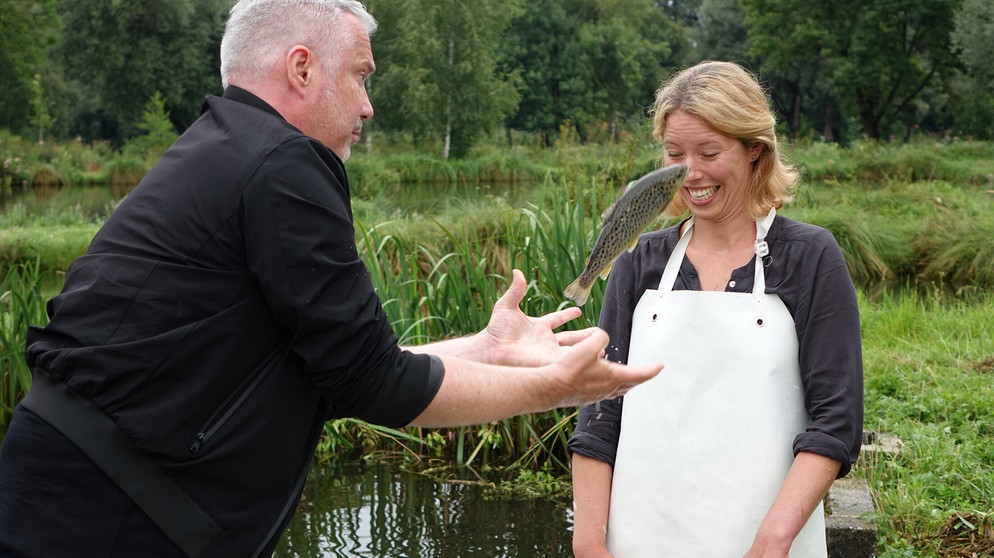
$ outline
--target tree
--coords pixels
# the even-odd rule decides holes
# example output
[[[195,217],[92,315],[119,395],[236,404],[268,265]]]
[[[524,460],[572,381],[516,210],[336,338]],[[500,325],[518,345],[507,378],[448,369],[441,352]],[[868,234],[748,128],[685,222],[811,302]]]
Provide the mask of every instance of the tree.
[[[955,28],[952,34],[952,43],[959,52],[959,56],[967,70],[989,87],[994,88],[994,40],[994,4],[986,0],[964,0],[961,9],[954,15],[954,22]]]
[[[599,121],[609,123],[614,131],[619,120],[629,116],[644,117],[644,109],[651,104],[656,87],[667,71],[677,63],[686,47],[685,33],[655,1],[648,0],[539,0],[527,5],[506,34],[502,47],[502,64],[522,76],[520,87],[522,99],[518,112],[509,122],[510,126],[529,131],[541,132],[548,143],[566,122],[576,127],[582,140],[586,139],[589,127]]]
[[[145,133],[130,138],[126,143],[122,151],[125,155],[130,155],[143,160],[151,166],[160,158],[165,151],[177,138],[175,129],[169,118],[165,101],[160,92],[156,91],[144,106],[142,119],[136,126]]]
[[[917,101],[928,86],[941,82],[953,73],[958,64],[950,49],[951,19],[961,0],[878,0],[874,2],[855,0],[815,3],[798,0],[741,0],[754,55],[763,57],[763,65],[785,72],[790,71],[800,79],[806,68],[815,67],[818,75],[808,77],[809,87],[822,83],[835,97],[843,110],[859,119],[864,135],[877,140],[901,124],[908,130],[925,116],[921,110],[934,110]]]
[[[510,128],[543,134],[543,144],[550,145],[569,111],[564,108],[570,104],[567,100],[570,80],[588,83],[582,70],[582,61],[577,61],[570,51],[571,39],[578,34],[579,23],[571,18],[562,0],[536,0],[525,4],[523,10],[512,22],[501,43],[500,63],[505,73],[514,73],[519,76],[518,89],[520,100],[517,111],[508,119],[507,124]]]
[[[14,130],[26,129],[29,125],[30,112],[24,108],[40,101],[38,89],[43,78],[38,76],[46,69],[43,64],[49,54],[49,49],[57,41],[59,21],[55,7],[57,0],[6,0],[0,3],[0,85],[0,126]],[[34,110],[44,109],[43,105]]]
[[[45,140],[45,132],[51,127],[53,119],[49,113],[44,98],[41,78],[41,74],[36,74],[31,83],[31,124],[37,129],[38,135],[38,143],[43,144]]]
[[[390,7],[377,4],[369,8],[383,22],[393,22],[380,28],[374,44],[381,69],[372,87],[374,106],[379,113],[379,127],[410,132],[417,139],[440,138],[442,142],[442,157],[463,157],[482,134],[493,129],[517,106],[518,96],[508,77],[499,73],[496,61],[497,45],[518,4],[504,0],[399,0]],[[373,9],[384,9],[383,17]]]
[[[625,115],[643,116],[644,110],[653,103],[655,90],[667,71],[678,63],[676,53],[683,50],[684,32],[677,26],[652,1],[620,0],[598,0],[596,20],[585,23],[581,28],[580,40],[592,64],[593,76],[594,115],[599,119],[609,122],[615,141],[618,120]]]
[[[955,28],[952,35],[952,43],[959,52],[959,58],[966,71],[952,82],[951,88],[956,108],[954,125],[959,132],[982,139],[994,139],[994,63],[994,43],[991,39],[994,35],[994,4],[986,0],[964,0],[962,7],[954,16]]]
[[[197,117],[204,94],[220,92],[218,47],[229,0],[154,0],[143,2],[96,0],[74,0],[61,4],[64,27],[61,48],[71,79],[82,85],[92,100],[78,112],[91,112],[99,119],[107,119],[111,125],[104,130],[118,129],[113,139],[120,141],[138,133],[137,123],[141,121],[145,102],[157,91],[161,91],[177,128],[182,129]]]
[[[743,21],[742,9],[739,0],[702,0],[696,15],[688,26],[690,39],[693,47],[687,62],[692,64],[705,60],[718,60],[740,62],[746,61],[746,55],[749,46],[748,33]]]

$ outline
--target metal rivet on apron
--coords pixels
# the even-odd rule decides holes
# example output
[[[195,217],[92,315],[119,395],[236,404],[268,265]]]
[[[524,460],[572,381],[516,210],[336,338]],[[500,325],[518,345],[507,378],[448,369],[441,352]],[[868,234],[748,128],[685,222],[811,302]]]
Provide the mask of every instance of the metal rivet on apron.
[[[736,285],[736,281],[733,280],[729,282],[729,286],[730,288],[734,288]]]
[[[757,326],[759,327],[763,327],[764,323],[764,322],[763,318],[757,318],[756,321]]]
[[[651,320],[653,322],[657,321],[658,315],[659,314],[653,314]]]

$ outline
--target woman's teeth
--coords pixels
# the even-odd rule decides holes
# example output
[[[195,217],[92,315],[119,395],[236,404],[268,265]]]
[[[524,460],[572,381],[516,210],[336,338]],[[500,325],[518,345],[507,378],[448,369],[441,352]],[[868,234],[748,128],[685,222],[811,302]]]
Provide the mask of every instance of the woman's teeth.
[[[707,188],[689,190],[689,194],[694,201],[703,201],[709,198],[717,191],[718,187],[716,186],[712,186]]]

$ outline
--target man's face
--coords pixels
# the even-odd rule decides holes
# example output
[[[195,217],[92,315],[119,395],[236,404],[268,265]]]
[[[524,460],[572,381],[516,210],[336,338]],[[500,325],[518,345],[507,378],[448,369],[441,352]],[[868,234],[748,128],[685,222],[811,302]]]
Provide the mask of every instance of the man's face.
[[[323,67],[323,83],[310,120],[311,129],[304,131],[322,142],[345,162],[351,152],[351,146],[359,141],[363,122],[373,116],[373,111],[365,86],[365,81],[375,70],[369,38],[359,19],[348,15],[348,34],[351,40],[337,59],[326,61]]]

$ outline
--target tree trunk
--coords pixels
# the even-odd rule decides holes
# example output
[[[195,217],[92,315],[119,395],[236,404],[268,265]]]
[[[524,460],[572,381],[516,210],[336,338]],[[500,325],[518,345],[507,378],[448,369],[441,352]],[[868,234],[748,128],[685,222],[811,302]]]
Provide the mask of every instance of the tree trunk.
[[[873,111],[872,102],[865,97],[861,90],[857,88],[855,94],[860,118],[863,128],[864,134],[871,139],[876,140],[880,140],[880,131],[878,127],[878,123]]]
[[[452,119],[452,100],[451,87],[446,93],[445,110],[445,127],[443,148],[442,155],[442,160],[447,160],[449,157],[451,145]],[[450,38],[448,42],[448,65],[451,69],[454,63],[454,41]]]

